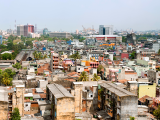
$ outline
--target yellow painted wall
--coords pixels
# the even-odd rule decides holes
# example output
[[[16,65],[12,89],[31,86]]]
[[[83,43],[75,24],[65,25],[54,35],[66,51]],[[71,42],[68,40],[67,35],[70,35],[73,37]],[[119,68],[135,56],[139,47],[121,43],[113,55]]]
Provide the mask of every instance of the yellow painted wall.
[[[139,98],[143,97],[143,96],[147,95],[151,97],[155,97],[156,95],[156,83],[152,84],[154,85],[140,85],[139,88]]]

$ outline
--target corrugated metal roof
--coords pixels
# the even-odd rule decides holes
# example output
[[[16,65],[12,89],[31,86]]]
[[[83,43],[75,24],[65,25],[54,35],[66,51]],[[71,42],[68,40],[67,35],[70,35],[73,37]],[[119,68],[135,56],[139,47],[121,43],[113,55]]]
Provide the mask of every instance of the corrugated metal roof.
[[[40,93],[38,92],[43,93],[45,92],[40,88],[36,88],[36,92]]]
[[[54,84],[51,84],[47,85],[47,86],[54,96],[58,99],[58,98],[69,97],[75,97],[71,95],[62,85]]]
[[[34,94],[33,97],[34,98],[32,99],[41,98],[39,94]]]
[[[118,96],[122,97],[127,96],[137,96],[132,93],[126,90],[121,88],[116,85],[115,85],[112,83],[101,83],[98,85],[100,85],[108,90],[113,93],[117,95]]]

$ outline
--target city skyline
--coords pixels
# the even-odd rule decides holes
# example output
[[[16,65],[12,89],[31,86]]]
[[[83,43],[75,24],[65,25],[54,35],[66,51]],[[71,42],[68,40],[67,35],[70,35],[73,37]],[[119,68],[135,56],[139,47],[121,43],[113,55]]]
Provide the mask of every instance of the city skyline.
[[[1,6],[0,10],[5,12],[1,12],[0,26],[0,30],[13,29],[15,24],[15,19],[17,25],[22,24],[26,24],[28,23],[33,25],[37,24],[37,28],[40,30],[46,27],[51,31],[60,31],[75,32],[76,29],[83,30],[82,25],[87,28],[94,26],[94,29],[97,30],[99,29],[99,25],[114,25],[113,30],[121,30],[132,29],[137,31],[154,30],[159,29],[160,24],[159,22],[160,18],[158,15],[159,12],[158,7],[160,1],[156,0],[154,2],[150,0],[140,0],[142,1],[134,0],[136,1],[118,0],[114,1],[104,0],[100,1],[94,0],[82,1],[84,0],[78,1],[71,0],[65,1],[64,0],[58,1],[51,1],[33,0],[35,1],[28,0],[27,2],[16,0],[12,1],[1,1]]]

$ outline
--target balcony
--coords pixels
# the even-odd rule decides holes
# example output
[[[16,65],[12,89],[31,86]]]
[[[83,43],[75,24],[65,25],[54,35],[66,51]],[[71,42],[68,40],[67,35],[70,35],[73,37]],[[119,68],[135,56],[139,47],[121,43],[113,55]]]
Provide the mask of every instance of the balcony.
[[[53,66],[53,68],[58,68],[58,66]]]
[[[59,60],[59,58],[53,58],[53,60]]]
[[[53,62],[53,66],[55,64],[59,64],[59,62]]]

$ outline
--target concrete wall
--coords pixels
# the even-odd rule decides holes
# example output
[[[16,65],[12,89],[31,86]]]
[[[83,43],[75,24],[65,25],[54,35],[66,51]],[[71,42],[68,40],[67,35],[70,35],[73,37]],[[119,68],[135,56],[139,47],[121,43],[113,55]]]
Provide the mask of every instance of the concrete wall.
[[[72,94],[74,97],[75,95],[75,113],[82,113],[82,94],[83,84],[74,84],[73,88],[74,86],[74,95]]]
[[[28,103],[24,103],[24,111],[30,111],[31,103],[29,101]]]
[[[24,92],[24,87],[17,87],[16,89],[16,93],[13,93],[12,100],[12,108],[13,110],[16,106],[18,108],[21,116],[24,116],[24,94],[25,90]]]
[[[58,99],[57,102],[57,111],[56,109],[57,113],[57,120],[74,120],[75,118],[74,103],[74,98],[61,98],[63,99]]]
[[[156,97],[156,83],[152,84],[154,85],[144,85],[146,84],[142,85],[139,85],[139,98],[143,97],[143,96],[147,95],[151,97]]]
[[[3,101],[0,101],[0,120],[8,120],[8,103]]]
[[[127,120],[127,117],[129,120],[130,116],[137,118],[138,116],[138,111],[137,104],[138,106],[138,101],[136,96],[128,96],[126,97],[121,97],[121,105],[120,109],[121,107],[120,114],[121,114],[120,117],[121,120]]]

